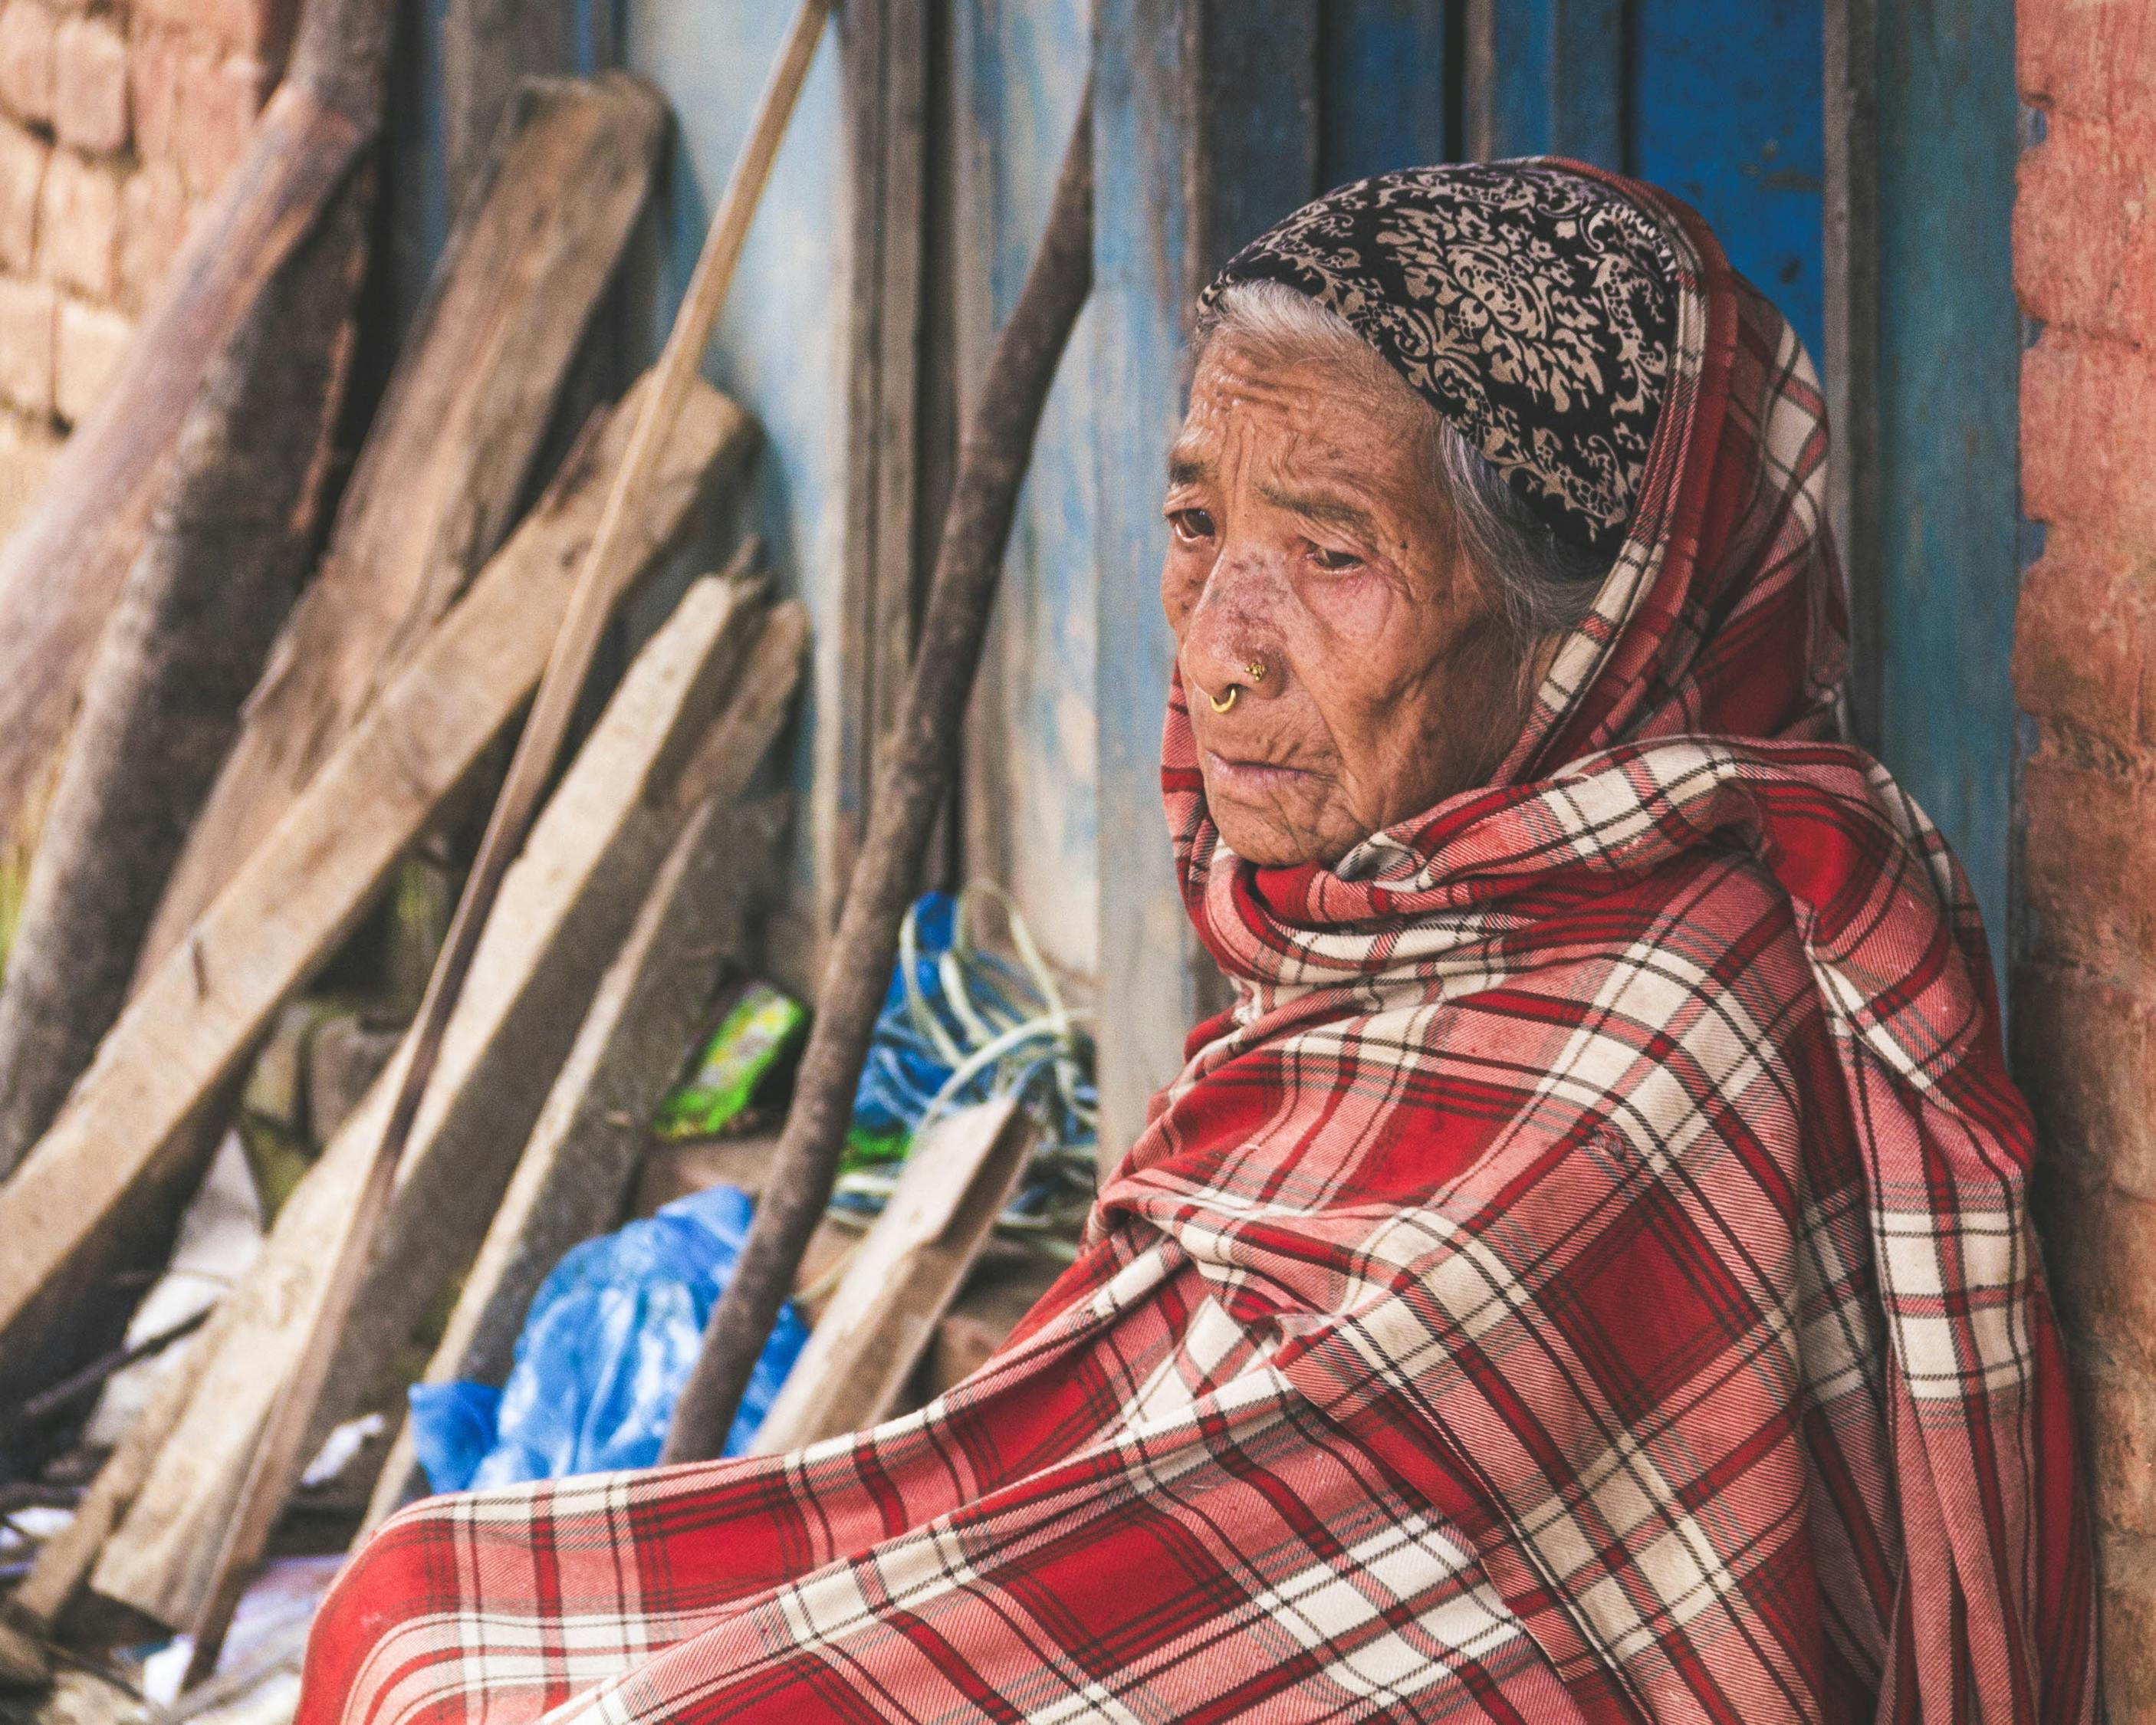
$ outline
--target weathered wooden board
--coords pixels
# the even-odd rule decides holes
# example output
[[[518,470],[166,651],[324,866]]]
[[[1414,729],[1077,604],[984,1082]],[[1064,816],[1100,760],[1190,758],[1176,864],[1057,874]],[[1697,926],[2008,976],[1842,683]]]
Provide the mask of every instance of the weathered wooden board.
[[[672,619],[645,646],[536,824],[490,917],[403,1162],[362,1291],[341,1337],[311,1446],[354,1409],[439,1290],[478,1245],[547,1091],[542,1081],[567,1055],[592,993],[678,831],[721,771],[742,783],[754,761],[716,758],[701,747],[764,620],[754,584],[710,578],[690,588]],[[259,1428],[305,1339],[324,1274],[411,1050],[409,1042],[280,1213],[261,1256],[231,1296],[245,1316],[204,1369],[197,1390],[92,1574],[92,1587],[171,1625],[191,1622]],[[762,727],[767,742],[783,708],[767,701]]]
[[[852,251],[848,309],[848,393],[844,556],[837,567],[840,660],[850,699],[827,716],[811,798],[809,829],[818,836],[817,877],[824,890],[819,922],[834,927],[838,907],[833,893],[849,879],[867,818],[876,762],[896,714],[911,656],[920,571],[920,353],[924,321],[924,248],[929,159],[925,122],[930,36],[927,0],[854,0],[841,17],[850,136],[847,162]]]
[[[961,1111],[932,1127],[916,1144],[884,1211],[862,1240],[756,1436],[755,1453],[778,1454],[875,1425],[891,1412],[976,1259],[1034,1142],[1035,1124],[1014,1101],[1006,1098]]]
[[[1468,0],[1466,95],[1468,155],[1486,159],[1555,153],[1616,168],[1625,165],[1625,6],[1623,0]]]
[[[323,485],[353,347],[352,314],[367,255],[371,174],[354,175],[256,300],[207,371],[163,470],[162,491],[87,674],[8,950],[0,997],[0,1176],[12,1169],[49,1125],[124,1001],[143,937],[171,867],[238,726],[239,712],[315,546]],[[88,1322],[54,1359],[78,1363],[112,1339]]]
[[[1878,564],[1880,503],[1878,380],[1881,345],[1878,172],[1877,0],[1825,0],[1824,43],[1823,324],[1820,348],[1814,354],[1822,373],[1831,441],[1828,479],[1829,513],[1849,593],[1851,665],[1848,691],[1849,726],[1856,741],[1876,750],[1881,702],[1879,645],[1882,618]]]
[[[516,99],[497,152],[451,237],[346,490],[321,567],[280,634],[243,727],[184,851],[144,949],[144,973],[159,962],[291,803],[365,708],[495,549],[514,521],[563,379],[649,192],[666,126],[664,105],[647,84],[619,74],[593,81],[533,81]]]
[[[31,1572],[12,1598],[13,1606],[50,1626],[74,1597],[107,1539],[146,1478],[158,1449],[185,1409],[207,1362],[234,1325],[234,1303],[226,1301],[213,1310],[204,1327],[167,1367],[141,1414],[100,1467],[66,1527],[40,1547]]]
[[[1450,26],[1457,0],[1335,0],[1320,8],[1318,53],[1321,74],[1318,182],[1327,188],[1383,172],[1444,162],[1460,155],[1460,73]]]
[[[51,1681],[52,1664],[43,1644],[18,1624],[0,1619],[0,1689],[41,1688]]]
[[[1965,4],[1935,16],[1931,8],[1881,5],[1877,8],[1877,189],[1879,511],[1880,704],[1875,749],[1947,837],[1969,877],[2001,969],[2008,952],[2017,709],[2012,691],[2011,655],[2021,569],[2041,546],[2038,529],[2025,535],[2019,507],[2019,393],[2023,328],[2012,283],[2012,223],[2021,110],[2015,86],[2013,8]]]
[[[465,210],[472,191],[484,178],[490,151],[526,77],[557,77],[587,69],[580,62],[576,0],[444,0],[439,15],[442,177],[445,207],[453,213]]]
[[[147,526],[174,440],[208,368],[252,308],[261,289],[307,240],[359,166],[377,130],[389,18],[378,0],[312,0],[303,18],[289,72],[258,123],[247,149],[201,215],[99,403],[69,439],[32,513],[0,552],[0,833],[12,830],[68,722],[87,666]]]
[[[0,1258],[0,1370],[74,1294],[66,1268],[81,1264],[131,1189],[154,1171],[203,1098],[226,1078],[277,1010],[357,920],[395,861],[535,687],[633,415],[624,410],[569,463],[551,492],[309,786],[286,819],[134,996],[53,1127],[0,1193],[0,1235],[11,1246]],[[647,563],[680,528],[716,472],[750,441],[746,419],[729,401],[706,388],[682,417],[642,536]]]
[[[646,1141],[648,1124],[675,1076],[721,981],[741,972],[753,942],[752,915],[767,896],[788,810],[780,800],[744,809],[736,787],[713,793],[681,831],[599,986],[544,1104],[425,1372],[430,1383],[463,1378],[499,1384],[506,1377],[532,1294],[567,1249],[617,1223]],[[798,605],[783,608],[743,675],[741,696],[719,726],[743,776],[763,757],[799,676],[806,634]],[[367,1513],[370,1527],[422,1488],[408,1425],[391,1446]]]
[[[1091,411],[1094,312],[1082,313],[1043,415],[968,721],[962,802],[964,874],[1004,886],[1051,960],[1079,977],[1096,969],[1098,925],[1095,698],[1097,588]],[[996,331],[1014,305],[1048,213],[1063,143],[1081,99],[1090,52],[1088,9],[1081,0],[968,0],[953,9],[952,96],[956,152],[952,280],[958,308],[956,350],[960,398],[973,400]]]

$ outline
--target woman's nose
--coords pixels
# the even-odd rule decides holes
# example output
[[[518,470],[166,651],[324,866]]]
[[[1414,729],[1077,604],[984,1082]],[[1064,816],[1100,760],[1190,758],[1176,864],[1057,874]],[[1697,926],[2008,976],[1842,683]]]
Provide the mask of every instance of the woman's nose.
[[[1268,699],[1278,694],[1285,680],[1284,662],[1271,634],[1250,604],[1252,572],[1235,567],[1225,557],[1217,566],[1193,615],[1183,644],[1182,668],[1186,681],[1194,681],[1216,711],[1226,711],[1245,699]]]

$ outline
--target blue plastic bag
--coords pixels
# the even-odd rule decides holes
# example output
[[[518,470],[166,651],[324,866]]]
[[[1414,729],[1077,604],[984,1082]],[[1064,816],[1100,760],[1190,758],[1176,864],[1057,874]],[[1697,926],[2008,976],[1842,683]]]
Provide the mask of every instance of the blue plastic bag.
[[[540,1287],[516,1345],[515,1363],[502,1389],[469,1383],[415,1385],[408,1391],[416,1453],[435,1491],[473,1489],[655,1464],[673,1409],[696,1356],[706,1322],[743,1247],[752,1214],[752,1200],[737,1188],[721,1185],[665,1205],[654,1215],[572,1249]],[[807,1338],[807,1328],[789,1302],[758,1362],[725,1448],[729,1455],[746,1450]]]

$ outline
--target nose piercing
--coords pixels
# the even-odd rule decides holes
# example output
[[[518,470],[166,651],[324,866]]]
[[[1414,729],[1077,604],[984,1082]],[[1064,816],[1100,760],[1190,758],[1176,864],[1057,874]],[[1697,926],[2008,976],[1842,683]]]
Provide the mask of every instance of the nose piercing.
[[[1262,660],[1254,660],[1245,666],[1246,675],[1250,683],[1254,685],[1262,681],[1265,675],[1265,668]]]
[[[1209,694],[1208,700],[1214,711],[1224,713],[1234,706],[1240,694],[1240,686],[1230,684],[1227,691],[1224,699],[1218,696]]]

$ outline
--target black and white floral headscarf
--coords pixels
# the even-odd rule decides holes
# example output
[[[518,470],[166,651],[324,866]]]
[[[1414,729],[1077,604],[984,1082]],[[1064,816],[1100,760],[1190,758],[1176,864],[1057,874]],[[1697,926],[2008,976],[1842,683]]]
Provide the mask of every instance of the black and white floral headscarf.
[[[1561,539],[1609,555],[1621,543],[1640,487],[1668,374],[1676,314],[1675,263],[1661,224],[1608,185],[1549,160],[1406,169],[1346,185],[1295,212],[1232,258],[1200,300],[1201,316],[1229,284],[1271,280],[1306,295],[1337,313],[1485,456]]]

